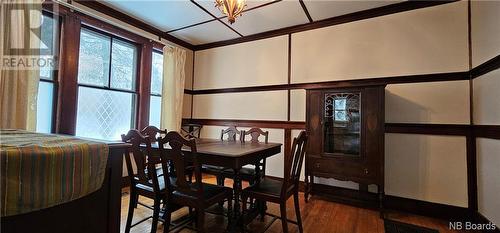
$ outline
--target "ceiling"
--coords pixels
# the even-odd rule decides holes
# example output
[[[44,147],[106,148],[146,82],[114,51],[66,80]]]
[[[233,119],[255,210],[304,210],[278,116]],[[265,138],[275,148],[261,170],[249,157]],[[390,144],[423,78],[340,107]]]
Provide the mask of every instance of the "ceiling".
[[[377,1],[371,0],[302,0],[277,0],[273,1],[267,0],[247,0],[247,7],[242,16],[237,18],[234,24],[228,23],[226,17],[215,7],[214,0],[105,0],[100,2],[112,8],[164,31],[171,35],[194,45],[204,44],[227,40],[307,23],[356,12],[396,3],[402,1],[390,0]]]

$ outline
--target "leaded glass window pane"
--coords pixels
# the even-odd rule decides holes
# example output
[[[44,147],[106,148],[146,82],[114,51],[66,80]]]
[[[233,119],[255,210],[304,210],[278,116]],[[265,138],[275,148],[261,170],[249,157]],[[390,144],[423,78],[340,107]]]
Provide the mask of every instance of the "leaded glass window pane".
[[[78,100],[77,122],[76,135],[78,136],[101,139],[115,140],[119,140],[121,134],[126,133],[129,129],[133,127],[133,117],[135,106],[135,94],[131,93],[108,90],[104,90],[95,88],[79,87]]]

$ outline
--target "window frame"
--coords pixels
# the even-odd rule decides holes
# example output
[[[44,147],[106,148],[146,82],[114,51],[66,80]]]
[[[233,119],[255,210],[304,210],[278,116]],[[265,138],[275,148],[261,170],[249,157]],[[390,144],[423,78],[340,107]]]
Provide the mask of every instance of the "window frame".
[[[56,133],[57,125],[58,102],[59,84],[59,67],[52,69],[52,79],[44,78],[41,76],[39,76],[39,82],[44,82],[51,83],[53,87],[52,92],[52,103],[51,124],[51,128],[50,133]],[[60,52],[61,42],[61,35],[62,23],[61,16],[44,9],[42,12],[42,16],[50,17],[54,19],[57,18],[57,29],[55,29],[57,33],[54,39],[56,45],[53,53],[59,56]],[[37,96],[38,99],[38,93]]]
[[[140,72],[141,66],[140,62],[141,54],[141,45],[131,40],[128,40],[121,37],[108,32],[82,23],[80,30],[80,38],[81,36],[82,30],[87,30],[92,32],[98,34],[106,36],[110,38],[110,50],[109,63],[108,86],[100,86],[96,85],[79,83],[78,78],[78,73],[77,71],[76,84],[76,89],[77,91],[75,104],[76,106],[76,111],[78,111],[78,105],[79,91],[80,87],[91,88],[108,91],[119,92],[124,93],[128,93],[133,95],[133,99],[131,117],[131,123],[130,128],[132,129],[137,128],[139,116],[140,82]],[[112,66],[112,49],[114,39],[134,46],[136,50],[135,65],[135,79],[133,83],[133,90],[124,89],[120,88],[115,88],[111,87],[111,78],[112,74],[111,70]],[[78,115],[76,112],[75,117],[75,136],[76,132]],[[78,62],[80,62],[79,57],[78,58]]]

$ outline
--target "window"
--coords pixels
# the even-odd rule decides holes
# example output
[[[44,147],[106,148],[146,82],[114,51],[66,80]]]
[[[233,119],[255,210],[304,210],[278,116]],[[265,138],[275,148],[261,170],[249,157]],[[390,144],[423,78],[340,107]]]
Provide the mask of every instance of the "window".
[[[152,59],[151,82],[151,87],[150,106],[149,121],[149,125],[154,125],[152,126],[160,127],[161,112],[161,97],[162,91],[163,69],[163,54],[155,51],[152,54]]]
[[[134,128],[135,123],[136,103],[137,46],[133,44],[103,33],[97,32],[86,28],[82,28],[80,38],[80,42],[78,76],[78,101],[77,114],[76,135],[90,138],[114,140],[120,139],[120,135],[127,132],[130,128]]]
[[[53,115],[55,91],[56,80],[55,67],[48,66],[40,67],[40,80],[38,89],[37,104],[37,117],[36,132],[51,133],[52,131]],[[59,30],[57,18],[46,14],[42,14],[42,23],[40,37],[42,41],[42,45],[40,47],[40,56],[49,58],[58,53],[58,30]]]

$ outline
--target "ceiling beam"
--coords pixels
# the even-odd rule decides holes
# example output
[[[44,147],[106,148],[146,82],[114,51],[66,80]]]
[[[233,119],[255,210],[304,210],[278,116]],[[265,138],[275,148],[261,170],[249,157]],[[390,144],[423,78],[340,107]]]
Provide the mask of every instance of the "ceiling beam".
[[[193,0],[191,0],[192,3],[198,7],[211,16],[218,21],[223,24],[237,34],[241,37],[243,37],[243,35],[230,26],[224,22],[219,18],[214,15],[202,6],[198,4],[198,3]]]
[[[179,28],[168,31],[166,32],[169,33],[185,29],[196,26],[211,22],[217,20],[216,18],[208,20],[198,23],[197,23]],[[274,1],[268,2],[254,7],[243,10],[242,14],[243,13],[253,10],[269,5],[279,2],[283,1],[281,0],[276,0]],[[218,19],[222,19],[220,20],[227,18],[227,16],[223,16],[218,18]]]
[[[144,22],[112,8],[99,2],[95,0],[75,0],[77,3],[97,11],[114,18],[119,20],[130,25],[146,31],[171,42],[192,50],[194,50],[194,45],[191,44],[185,41],[171,35],[159,29]]]
[[[423,8],[455,2],[458,0],[445,0],[443,1],[407,1],[371,9],[334,17],[312,22],[269,31],[255,34],[233,39],[222,41],[198,45],[196,45],[194,50],[202,50],[235,44],[274,37],[304,31],[325,27],[357,21],[372,18],[398,13]]]
[[[303,0],[299,0],[299,2],[302,8],[310,23],[314,22],[313,21],[313,20]]]

